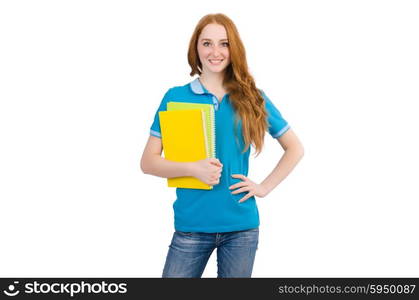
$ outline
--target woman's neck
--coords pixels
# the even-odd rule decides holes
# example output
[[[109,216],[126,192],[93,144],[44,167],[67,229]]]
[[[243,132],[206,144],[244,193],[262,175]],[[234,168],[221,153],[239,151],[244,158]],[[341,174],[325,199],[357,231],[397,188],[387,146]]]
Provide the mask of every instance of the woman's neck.
[[[223,85],[223,78],[224,74],[216,73],[209,74],[205,73],[202,73],[199,78],[202,84],[209,90],[216,90],[216,91],[225,89],[224,88]]]

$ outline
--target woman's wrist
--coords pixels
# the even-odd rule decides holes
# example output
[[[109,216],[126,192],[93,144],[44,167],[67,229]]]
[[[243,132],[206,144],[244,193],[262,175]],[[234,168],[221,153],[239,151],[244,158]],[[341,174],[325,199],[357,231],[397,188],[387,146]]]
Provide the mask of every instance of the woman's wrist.
[[[186,162],[185,165],[185,170],[186,176],[191,176],[193,177],[195,173],[194,170],[195,169],[194,166],[194,162]]]
[[[271,189],[268,189],[270,188],[266,186],[266,183],[261,183],[259,184],[262,189],[262,191],[261,191],[263,195],[262,197],[264,197],[268,195],[271,191]]]

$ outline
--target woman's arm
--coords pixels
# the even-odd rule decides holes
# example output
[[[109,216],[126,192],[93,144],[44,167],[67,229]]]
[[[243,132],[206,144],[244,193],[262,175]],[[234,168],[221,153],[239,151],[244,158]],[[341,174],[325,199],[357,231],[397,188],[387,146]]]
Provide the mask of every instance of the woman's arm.
[[[219,178],[221,177],[222,165],[218,159],[214,158],[209,158],[193,162],[176,162],[167,160],[161,156],[162,152],[162,144],[161,139],[154,136],[150,136],[143,153],[140,163],[141,169],[144,173],[160,177],[167,178],[190,176],[197,178],[203,182],[210,185],[214,185],[219,183]]]
[[[169,178],[187,176],[192,176],[191,169],[191,163],[169,161],[161,157],[162,151],[162,143],[160,138],[150,135],[142,156],[140,166],[143,173],[165,178]]]
[[[300,141],[294,132],[290,128],[287,132],[277,139],[280,144],[285,151],[283,155],[271,173],[265,178],[261,184],[264,188],[267,194],[271,192],[275,187],[285,179],[294,168],[304,155],[304,149]]]
[[[241,179],[242,181],[229,187],[230,190],[237,189],[231,193],[234,194],[245,192],[249,192],[238,202],[242,202],[253,196],[264,197],[268,194],[283,180],[287,177],[304,155],[304,150],[302,145],[295,133],[290,129],[277,139],[280,144],[285,151],[283,155],[273,170],[260,185],[252,181],[247,177],[241,174],[233,174],[232,177]]]

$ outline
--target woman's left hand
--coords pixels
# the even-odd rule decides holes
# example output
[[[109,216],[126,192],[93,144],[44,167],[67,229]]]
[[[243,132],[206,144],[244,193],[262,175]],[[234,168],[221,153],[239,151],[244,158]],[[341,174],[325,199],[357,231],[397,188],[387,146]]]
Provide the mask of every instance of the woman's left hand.
[[[229,188],[230,190],[234,189],[239,188],[231,193],[232,194],[236,194],[248,191],[248,192],[243,198],[238,201],[240,203],[245,201],[249,198],[253,196],[261,197],[265,197],[268,193],[268,192],[264,186],[260,184],[255,183],[245,176],[241,174],[233,174],[232,177],[241,179],[242,181],[230,186]]]

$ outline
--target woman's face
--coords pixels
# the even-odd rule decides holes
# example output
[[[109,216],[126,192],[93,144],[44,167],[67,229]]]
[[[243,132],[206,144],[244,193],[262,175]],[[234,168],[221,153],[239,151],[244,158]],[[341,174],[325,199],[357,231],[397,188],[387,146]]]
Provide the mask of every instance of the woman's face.
[[[198,44],[197,46],[199,58],[201,62],[202,66],[202,72],[205,73],[209,72],[216,73],[223,72],[230,62],[229,44],[226,31],[223,25],[216,24],[209,24],[204,27],[198,39]]]

